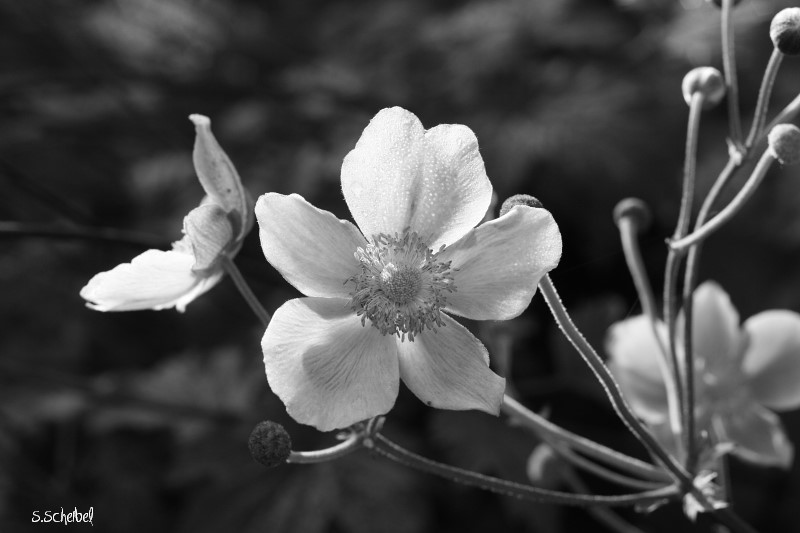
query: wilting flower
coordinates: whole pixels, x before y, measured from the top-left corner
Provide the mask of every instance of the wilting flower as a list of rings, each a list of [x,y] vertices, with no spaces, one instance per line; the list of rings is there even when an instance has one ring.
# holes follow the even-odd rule
[[[295,419],[324,431],[346,426],[390,411],[397,397],[400,378],[425,404],[444,409],[476,409],[498,413],[506,381],[489,370],[487,349],[465,328],[445,313],[481,320],[513,318],[528,306],[541,276],[558,265],[562,239],[553,218],[546,210],[521,207],[478,227],[491,200],[492,191],[473,131],[463,125],[441,125],[426,131],[416,116],[403,108],[383,109],[374,117],[342,165],[342,190],[357,227],[317,208],[298,196],[267,193],[255,205],[262,245],[267,260],[306,297],[288,301],[276,311],[262,341],[268,382]]]
[[[168,251],[150,249],[134,258],[130,263],[121,264],[109,271],[96,274],[80,292],[89,307],[99,311],[122,311],[148,309],[158,310],[175,307],[182,312],[189,303],[218,283],[224,274],[220,260],[223,254],[232,257],[237,253],[245,236],[254,223],[250,210],[252,204],[233,165],[212,134],[209,119],[201,115],[190,115],[196,131],[193,159],[196,172],[206,195],[200,206],[192,210],[184,219],[183,228],[184,237]]]
[[[785,434],[779,418],[770,409],[783,410],[800,408],[800,314],[784,310],[771,310],[754,315],[740,327],[739,316],[726,293],[716,283],[708,282],[697,288],[694,295],[692,344],[695,364],[696,426],[708,444],[714,444],[718,450],[729,449],[740,458],[757,464],[787,467],[792,463],[793,448]],[[638,415],[652,426],[668,447],[674,447],[669,441],[675,437],[668,430],[666,393],[657,359],[660,348],[647,317],[638,316],[616,324],[611,328],[607,346],[611,358],[610,365],[625,395]],[[678,355],[682,358],[682,315],[678,317]]]

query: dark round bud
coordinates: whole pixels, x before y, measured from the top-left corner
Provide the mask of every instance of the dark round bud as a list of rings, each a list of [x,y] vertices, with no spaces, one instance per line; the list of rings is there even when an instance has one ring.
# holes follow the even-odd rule
[[[251,433],[248,442],[248,448],[253,459],[268,468],[272,468],[284,464],[290,455],[291,451],[291,439],[288,433],[283,426],[275,422],[266,420],[257,424]]]
[[[527,467],[527,475],[531,483],[541,487],[550,488],[555,488],[559,486],[564,479],[564,470],[565,466],[561,460],[550,445],[544,443],[537,446],[528,458]]]
[[[692,98],[695,93],[700,93],[704,96],[703,103],[703,109],[708,109],[713,107],[719,103],[724,97],[726,92],[726,87],[724,78],[717,68],[709,67],[697,67],[685,75],[682,84],[682,90],[683,96],[687,104],[691,103]]]
[[[721,7],[722,5],[722,0],[707,0],[707,3],[712,3],[716,5],[717,7]],[[733,0],[732,5],[735,6],[739,4],[741,0]]]
[[[796,55],[800,54],[800,8],[794,7],[784,9],[777,14],[772,20],[770,28],[770,36],[773,43],[776,48],[785,55]]]
[[[619,227],[622,217],[629,218],[634,222],[636,227],[640,232],[645,230],[649,227],[652,220],[652,214],[646,203],[640,199],[636,198],[626,198],[617,203],[613,211],[613,216],[615,224]]]
[[[769,150],[774,157],[783,165],[792,165],[800,162],[800,128],[792,124],[778,124],[769,132],[768,137]]]
[[[500,210],[499,216],[503,216],[509,212],[514,207],[518,205],[523,205],[536,208],[543,208],[543,204],[536,198],[530,195],[522,194],[517,194],[506,199],[503,203]]]

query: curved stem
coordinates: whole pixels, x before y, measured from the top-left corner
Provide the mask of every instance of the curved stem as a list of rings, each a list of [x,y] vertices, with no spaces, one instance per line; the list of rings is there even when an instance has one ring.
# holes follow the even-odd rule
[[[220,259],[225,270],[229,275],[235,284],[237,288],[254,313],[259,319],[264,327],[268,326],[271,319],[270,315],[260,303],[241,274],[231,258],[223,253]]]
[[[555,450],[562,459],[575,466],[593,474],[598,477],[602,478],[617,484],[640,490],[649,490],[663,487],[665,482],[660,483],[633,478],[617,473],[574,452],[564,445],[556,442],[542,439],[547,443]],[[669,476],[665,481],[669,482]]]
[[[664,382],[667,394],[668,412],[671,430],[674,436],[682,435],[681,408],[681,399],[675,377],[671,370],[675,362],[669,361],[670,353],[662,341],[662,337],[659,332],[659,318],[651,285],[644,266],[637,237],[637,226],[631,217],[621,217],[618,223],[624,255],[642,305],[644,313],[648,316],[653,335],[660,348],[657,360]]]
[[[683,492],[689,493],[702,504],[706,512],[712,513],[717,521],[729,527],[734,531],[740,533],[755,533],[754,529],[742,520],[729,508],[716,508],[706,495],[695,485],[692,479],[679,463],[663,449],[645,427],[638,421],[623,397],[616,382],[608,369],[574,324],[559,298],[548,275],[545,275],[540,282],[539,286],[557,323],[566,337],[573,345],[594,373],[600,382],[619,417],[633,433],[669,471],[679,483]]]
[[[674,497],[678,494],[677,487],[669,486],[639,493],[610,496],[568,493],[550,490],[505,480],[465,470],[428,459],[403,448],[380,434],[376,434],[370,448],[373,452],[406,466],[456,482],[490,491],[495,493],[538,502],[578,506],[620,506],[653,503]]]
[[[501,409],[512,419],[529,428],[536,434],[549,442],[561,444],[628,473],[653,481],[667,481],[672,479],[664,470],[635,458],[628,456],[589,439],[573,433],[555,424],[538,414],[528,409],[506,394]]]
[[[604,507],[591,507],[586,511],[590,514],[599,522],[605,525],[609,529],[618,533],[644,533],[641,529],[629,523],[612,510]],[[565,480],[572,490],[578,493],[584,493],[588,492],[588,488],[581,478],[572,469],[567,467],[564,473]]]
[[[797,115],[800,110],[800,93],[764,128],[762,132],[768,132],[776,125],[782,123],[791,122]]]
[[[776,47],[773,51],[767,66],[765,72],[759,92],[753,122],[745,144],[746,149],[751,148],[762,131],[763,126],[766,120],[766,116],[776,76],[784,56]]]
[[[355,433],[342,442],[334,446],[320,450],[308,451],[291,451],[290,455],[286,462],[296,464],[311,464],[324,462],[340,458],[353,452],[363,447],[363,437]]]
[[[742,130],[739,106],[738,83],[736,66],[733,21],[732,13],[734,0],[722,0],[721,7],[721,25],[723,69],[726,85],[730,131],[730,137],[733,144],[738,150],[742,141]]]
[[[699,229],[688,235],[678,240],[671,241],[669,245],[672,250],[681,251],[704,240],[719,229],[735,215],[752,195],[765,176],[771,165],[775,160],[769,149],[765,151],[748,180],[733,200],[719,213]]]

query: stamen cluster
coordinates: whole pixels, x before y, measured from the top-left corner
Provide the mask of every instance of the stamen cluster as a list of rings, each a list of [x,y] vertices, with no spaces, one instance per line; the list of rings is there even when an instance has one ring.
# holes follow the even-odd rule
[[[456,291],[451,263],[439,261],[437,257],[445,247],[434,253],[417,233],[407,228],[400,234],[396,233],[392,236],[383,233],[373,236],[366,248],[359,247],[354,254],[360,263],[360,272],[346,281],[354,283],[355,287],[351,294],[351,307],[361,319],[362,325],[366,325],[366,319],[384,335],[397,334],[404,342],[406,335],[412,343],[415,336],[427,328],[435,332],[437,327],[444,327],[440,312],[446,303],[446,293]]]

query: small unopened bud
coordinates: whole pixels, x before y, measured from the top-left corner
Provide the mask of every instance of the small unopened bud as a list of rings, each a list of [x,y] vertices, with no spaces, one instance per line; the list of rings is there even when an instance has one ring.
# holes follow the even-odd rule
[[[546,444],[541,444],[536,447],[528,458],[527,467],[527,475],[530,481],[535,485],[547,488],[554,488],[559,486],[562,482],[564,478],[564,470],[565,466],[550,445]]]
[[[800,54],[800,7],[782,9],[772,20],[770,28],[770,36],[775,48],[786,55],[796,55]]]
[[[285,463],[291,453],[291,439],[288,433],[282,425],[272,421],[263,421],[258,423],[251,433],[248,442],[248,448],[253,459],[269,469]]]
[[[646,231],[649,227],[652,220],[652,214],[646,203],[640,199],[636,198],[626,198],[617,203],[613,211],[614,222],[618,227],[623,218],[630,218],[634,223],[639,232]]]
[[[524,205],[536,208],[542,208],[543,204],[536,198],[530,195],[522,194],[517,194],[506,199],[503,203],[500,210],[499,216],[503,216],[509,212],[514,207],[518,205]]]
[[[703,109],[708,109],[715,106],[724,98],[726,91],[725,81],[721,73],[716,68],[710,67],[697,67],[685,75],[682,84],[682,90],[683,96],[687,104],[691,104],[694,93],[701,93],[703,96]]]
[[[768,141],[770,153],[783,165],[792,165],[800,162],[800,128],[792,124],[778,124],[768,133]]]

